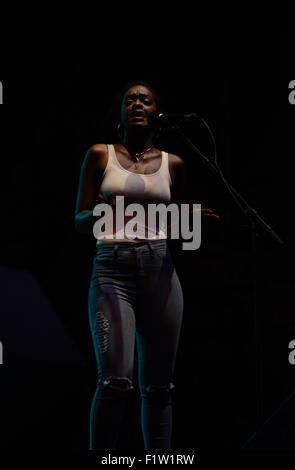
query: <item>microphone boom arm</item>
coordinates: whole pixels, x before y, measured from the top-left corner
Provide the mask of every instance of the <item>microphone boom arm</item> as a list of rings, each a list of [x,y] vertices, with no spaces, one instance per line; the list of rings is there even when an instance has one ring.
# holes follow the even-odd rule
[[[168,119],[164,121],[190,148],[193,152],[195,154],[199,156],[203,164],[218,178],[247,218],[253,231],[258,226],[264,234],[269,236],[277,243],[281,245],[286,245],[276,233],[260,216],[225,178],[220,168],[201,152],[183,132],[177,124]],[[196,115],[197,118],[200,118]]]

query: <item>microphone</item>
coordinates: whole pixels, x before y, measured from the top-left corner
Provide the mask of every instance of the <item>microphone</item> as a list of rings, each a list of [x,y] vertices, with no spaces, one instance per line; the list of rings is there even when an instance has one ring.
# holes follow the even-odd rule
[[[156,111],[152,113],[151,113],[148,118],[148,122],[151,124],[159,124],[172,121],[176,121],[180,122],[197,120],[202,118],[195,113],[182,114],[180,113],[160,113]]]

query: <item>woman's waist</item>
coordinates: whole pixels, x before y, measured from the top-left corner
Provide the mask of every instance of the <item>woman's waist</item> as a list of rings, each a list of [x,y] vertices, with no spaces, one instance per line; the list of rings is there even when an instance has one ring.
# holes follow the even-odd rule
[[[137,248],[142,246],[150,247],[155,249],[166,248],[167,246],[167,238],[161,238],[159,239],[151,239],[153,240],[145,239],[121,239],[123,240],[110,239],[98,240],[96,246],[96,250],[97,252],[110,250],[111,251],[116,247],[121,250],[130,248],[128,249]]]

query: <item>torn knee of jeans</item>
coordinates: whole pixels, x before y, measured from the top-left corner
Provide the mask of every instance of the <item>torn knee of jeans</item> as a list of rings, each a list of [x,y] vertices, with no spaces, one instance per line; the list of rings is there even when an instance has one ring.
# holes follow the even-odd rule
[[[121,392],[130,391],[128,390],[134,389],[134,387],[131,380],[127,377],[126,377],[109,376],[102,381],[103,386],[108,388],[111,389]]]
[[[94,326],[95,331],[94,333],[97,338],[97,340],[98,346],[101,352],[104,353],[108,350],[109,340],[109,333],[110,325],[108,319],[107,319],[102,311],[98,311],[96,314],[95,321],[95,328]]]
[[[171,390],[175,388],[175,386],[171,381],[169,384],[161,385],[152,385],[144,386],[141,395],[144,398],[148,398],[155,401],[166,402],[170,397],[171,399],[171,393],[170,395]]]

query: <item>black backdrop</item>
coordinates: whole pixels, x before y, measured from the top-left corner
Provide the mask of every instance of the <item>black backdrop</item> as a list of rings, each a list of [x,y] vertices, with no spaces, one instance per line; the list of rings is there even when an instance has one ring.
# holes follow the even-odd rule
[[[174,448],[201,452],[216,448],[233,453],[238,452],[244,444],[294,390],[294,367],[288,361],[288,343],[295,338],[293,307],[293,185],[292,162],[295,148],[293,135],[295,106],[288,102],[288,84],[292,79],[291,12],[279,7],[208,5],[194,9],[170,5],[162,14],[152,6],[127,7],[122,18],[119,13],[80,16],[79,22],[61,21],[55,14],[61,36],[58,41],[55,26],[42,36],[42,17],[37,21],[36,34],[13,37],[3,52],[1,75],[4,103],[1,109],[2,184],[1,265],[2,302],[0,339],[4,350],[2,414],[4,434],[0,444],[9,451],[16,445],[57,448],[87,451],[89,405],[95,385],[95,366],[87,314],[87,297],[94,241],[76,233],[74,227],[74,208],[81,164],[88,146],[102,141],[104,117],[114,94],[126,80],[143,79],[152,83],[162,96],[167,111],[199,113],[208,122],[216,138],[219,164],[227,178],[286,243],[283,248],[267,238],[257,237],[255,259],[250,233],[245,230],[245,219],[222,187],[182,143],[172,134],[168,140],[167,149],[182,156],[188,167],[187,198],[218,211],[223,223],[204,229],[201,248],[196,252],[181,252],[175,244],[171,244],[185,296],[185,314],[175,378]],[[140,432],[138,396],[130,398],[129,409],[120,438],[120,449],[143,450]],[[206,155],[212,155],[212,143],[204,127],[198,124],[183,129]],[[261,322],[258,350],[255,338],[255,321],[258,317]],[[292,422],[284,423],[289,432],[295,431]],[[45,343],[49,345],[43,361],[41,352]],[[256,296],[254,300],[255,281],[253,258],[256,266]],[[32,344],[36,346],[28,356],[25,350]],[[39,297],[48,305],[40,308]],[[45,338],[38,347],[40,335]]]

